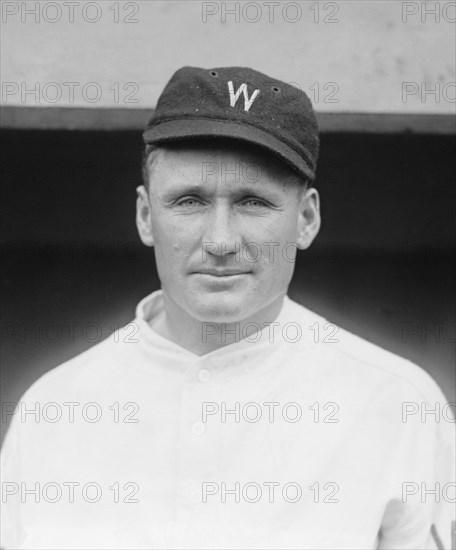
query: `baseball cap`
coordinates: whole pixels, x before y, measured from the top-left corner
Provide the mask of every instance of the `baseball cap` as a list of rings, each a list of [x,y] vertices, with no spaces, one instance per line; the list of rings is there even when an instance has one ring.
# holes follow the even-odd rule
[[[145,144],[161,144],[198,138],[227,138],[251,143],[271,152],[308,180],[314,181],[319,148],[318,124],[310,99],[301,89],[246,67],[227,67],[207,69],[186,66],[176,71],[160,95],[155,111],[143,134]]]

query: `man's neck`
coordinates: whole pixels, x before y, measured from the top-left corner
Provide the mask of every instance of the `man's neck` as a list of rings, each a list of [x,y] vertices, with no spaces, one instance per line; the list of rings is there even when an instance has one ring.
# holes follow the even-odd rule
[[[284,295],[280,296],[270,304],[243,320],[231,323],[217,323],[209,322],[205,324],[191,316],[163,293],[163,310],[150,321],[150,326],[159,334],[195,354],[201,356],[246,338],[254,340],[255,327],[261,327],[264,331],[269,324],[277,318],[283,306]]]

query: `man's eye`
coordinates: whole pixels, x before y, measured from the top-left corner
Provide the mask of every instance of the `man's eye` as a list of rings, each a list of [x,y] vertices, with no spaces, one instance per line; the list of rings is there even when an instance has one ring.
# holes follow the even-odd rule
[[[269,206],[267,202],[263,200],[258,198],[252,197],[253,198],[248,198],[244,200],[241,204],[249,207],[256,208],[263,208]]]
[[[188,197],[181,199],[175,203],[179,206],[183,206],[194,207],[194,206],[202,204],[200,200],[195,197]]]

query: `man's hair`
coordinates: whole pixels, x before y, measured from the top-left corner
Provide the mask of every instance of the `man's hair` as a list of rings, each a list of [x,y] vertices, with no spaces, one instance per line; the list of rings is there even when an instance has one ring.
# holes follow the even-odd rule
[[[185,146],[185,143],[191,143],[192,145],[205,147],[214,147],[221,150],[225,147],[228,149],[233,148],[233,143],[239,147],[240,142],[222,138],[202,138],[186,142],[178,142],[174,144],[154,145],[156,144],[147,144],[142,155],[142,175],[144,187],[149,191],[149,184],[154,162],[156,162],[161,150]],[[296,172],[283,161],[277,158],[276,161],[281,174],[285,176],[286,181],[290,181],[298,182],[303,189],[307,188],[311,186],[311,182]],[[248,143],[244,143],[243,148],[263,153],[269,163],[271,160],[271,155],[259,147]]]
[[[149,191],[149,182],[151,170],[153,164],[157,157],[159,153],[159,147],[153,144],[147,144],[143,152],[142,157],[142,176],[144,187]]]

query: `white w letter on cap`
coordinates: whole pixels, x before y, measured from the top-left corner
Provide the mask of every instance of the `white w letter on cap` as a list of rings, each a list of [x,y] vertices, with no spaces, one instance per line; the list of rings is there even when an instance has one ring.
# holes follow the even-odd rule
[[[242,93],[244,96],[244,111],[248,112],[254,101],[259,94],[261,90],[256,89],[250,98],[248,96],[247,86],[244,82],[235,93],[234,91],[233,82],[229,80],[228,85],[230,97],[230,106],[233,107],[236,105],[238,99]]]

